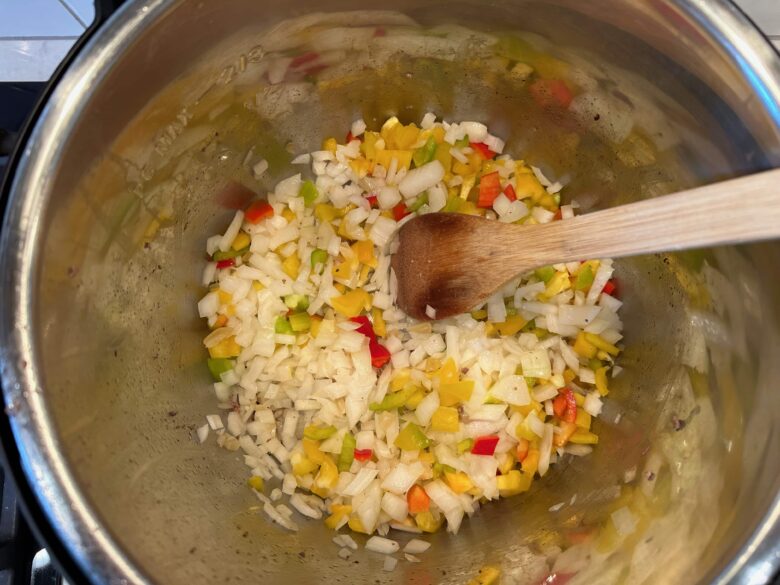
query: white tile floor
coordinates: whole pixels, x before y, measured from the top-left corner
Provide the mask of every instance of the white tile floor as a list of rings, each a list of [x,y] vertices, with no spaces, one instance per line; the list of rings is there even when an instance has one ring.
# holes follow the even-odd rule
[[[94,17],[93,0],[0,0],[0,81],[40,81],[48,78],[76,40],[92,21]],[[780,0],[736,0],[754,20],[780,48]]]

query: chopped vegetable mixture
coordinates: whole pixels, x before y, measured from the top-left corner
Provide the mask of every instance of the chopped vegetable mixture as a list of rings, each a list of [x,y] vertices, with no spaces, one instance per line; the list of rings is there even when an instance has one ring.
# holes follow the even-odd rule
[[[298,527],[285,505],[274,506],[264,492],[266,481],[277,478],[292,507],[305,516],[322,520],[334,531],[346,526],[359,533],[386,535],[391,528],[412,532],[458,531],[465,514],[471,516],[483,502],[526,492],[562,455],[586,456],[599,439],[593,419],[599,415],[620,348],[621,329],[611,260],[601,259],[541,267],[510,283],[473,312],[437,322],[417,322],[395,307],[396,282],[389,265],[397,228],[412,215],[443,211],[481,215],[500,221],[528,225],[572,218],[576,204],[560,206],[560,184],[551,182],[538,170],[504,153],[505,143],[480,122],[445,123],[427,113],[419,126],[390,118],[375,132],[356,120],[343,143],[328,137],[319,150],[294,159],[307,170],[281,181],[268,196],[237,212],[224,234],[209,237],[203,283],[210,289],[197,306],[211,329],[204,341],[217,399],[228,412],[226,426],[214,415],[198,434],[204,441],[210,428],[217,431],[220,446],[242,451],[252,474],[248,482],[273,520],[294,531]],[[550,83],[532,89],[540,101],[562,103],[572,100],[566,89]]]

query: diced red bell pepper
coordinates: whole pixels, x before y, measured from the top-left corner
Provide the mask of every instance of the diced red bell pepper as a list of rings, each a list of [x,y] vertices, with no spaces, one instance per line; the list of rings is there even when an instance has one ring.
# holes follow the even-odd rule
[[[501,192],[500,177],[498,171],[494,171],[481,177],[479,186],[478,207],[487,208],[492,207],[494,201]]]
[[[264,201],[255,201],[246,209],[244,219],[250,223],[256,224],[263,220],[271,217],[274,215],[274,211],[271,205]]]
[[[235,181],[229,181],[216,196],[216,200],[219,205],[225,208],[237,210],[244,209],[250,201],[256,197],[256,193],[251,190],[242,184]]]
[[[423,487],[418,484],[416,484],[411,487],[407,493],[407,498],[408,510],[411,514],[415,514],[427,511],[430,506],[430,498]]]
[[[394,206],[392,210],[395,221],[401,221],[405,217],[411,213],[403,201]]]
[[[358,461],[364,462],[370,460],[373,454],[372,449],[354,449],[354,459]]]
[[[216,267],[219,269],[223,269],[235,266],[235,259],[233,258],[226,258],[228,259],[224,259],[217,262]]]
[[[363,140],[362,136],[357,137],[353,135],[351,131],[349,131],[346,136],[346,144],[354,140],[357,140],[362,142]]]
[[[603,289],[603,292],[611,296],[618,297],[617,288],[617,282],[613,279],[608,280]]]
[[[496,156],[496,152],[490,150],[486,144],[479,142],[471,142],[470,145],[473,150],[479,153],[482,158],[486,160],[492,159]]]
[[[566,398],[564,394],[560,393],[553,400],[553,410],[556,417],[562,418],[566,410],[567,403]]]
[[[507,184],[507,185],[503,191],[504,195],[508,198],[510,202],[518,200],[517,199],[516,192],[514,188],[511,184]]]
[[[314,61],[319,57],[319,53],[310,51],[293,58],[290,64],[290,69],[296,69],[305,64],[310,63]]]
[[[360,325],[356,330],[358,332],[368,337],[370,341],[376,341],[376,335],[373,326],[368,317],[364,315],[360,315],[349,319],[352,320],[351,321]]]
[[[555,212],[553,219],[554,221],[557,220],[562,220],[562,212],[560,208]]]
[[[474,444],[471,450],[471,453],[477,455],[486,455],[491,456],[494,454],[499,438],[497,435],[491,435],[489,436],[484,436],[478,437],[474,440]]]
[[[573,94],[564,81],[555,79],[539,79],[530,85],[529,90],[534,100],[540,107],[547,108],[568,108],[573,98]]]
[[[381,368],[390,361],[391,355],[388,349],[374,340],[369,342],[369,348],[373,367],[377,368]]]
[[[372,208],[377,208],[378,206],[378,199],[376,195],[367,195],[366,198]]]

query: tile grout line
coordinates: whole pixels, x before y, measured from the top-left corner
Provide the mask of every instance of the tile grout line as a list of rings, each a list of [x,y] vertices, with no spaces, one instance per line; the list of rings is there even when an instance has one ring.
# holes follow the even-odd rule
[[[65,36],[0,36],[0,42],[7,41],[45,41],[54,40],[52,41],[61,40],[75,40],[80,37],[77,35],[67,35]]]
[[[64,0],[59,0],[59,2],[72,17],[77,20],[78,23],[85,29],[87,28],[87,24],[82,21],[82,20],[75,11],[75,10],[70,7],[68,3]]]

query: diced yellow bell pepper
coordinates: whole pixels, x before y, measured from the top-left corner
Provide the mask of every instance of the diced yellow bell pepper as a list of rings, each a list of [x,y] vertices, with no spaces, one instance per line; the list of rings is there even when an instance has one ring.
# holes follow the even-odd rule
[[[530,404],[521,406],[513,405],[511,407],[512,410],[519,412],[525,416],[529,414],[533,411],[539,413],[543,410],[543,406],[541,403],[532,400]]]
[[[363,140],[361,143],[360,149],[367,159],[371,161],[375,160],[376,156],[376,143],[381,137],[379,133],[371,131],[366,131],[363,136]]]
[[[538,468],[540,454],[538,448],[533,447],[529,449],[526,458],[522,461],[521,466],[523,473],[527,474],[532,477],[536,472]]]
[[[390,118],[383,126],[380,132],[385,141],[387,149],[407,150],[420,140],[420,130],[415,124],[401,125],[396,118]]]
[[[438,143],[437,147],[434,154],[434,159],[439,161],[442,165],[446,174],[450,171],[452,163],[452,156],[450,151],[451,147],[448,143]]]
[[[377,268],[378,262],[374,254],[374,246],[372,240],[361,240],[352,245],[352,249],[358,261],[372,268]]]
[[[414,516],[415,522],[418,528],[424,532],[431,533],[435,533],[441,528],[443,521],[443,517],[439,517],[438,521],[430,511],[426,511],[418,513]]]
[[[320,465],[328,456],[319,449],[319,442],[304,438],[302,444],[304,451],[306,457],[315,464]]]
[[[282,212],[281,215],[287,220],[288,224],[296,219],[296,215],[295,214],[289,207],[285,207]]]
[[[587,340],[589,342],[597,348],[604,351],[613,356],[617,356],[620,352],[619,348],[609,343],[602,338],[597,334],[585,332],[585,337]]]
[[[453,358],[447,358],[437,374],[441,385],[458,382],[460,374],[456,363]]]
[[[444,477],[446,482],[452,491],[458,494],[467,492],[475,486],[467,474],[463,472],[452,472],[444,471]]]
[[[334,266],[332,272],[334,278],[346,280],[350,280],[359,264],[356,258],[351,258],[340,263]]]
[[[504,322],[493,323],[493,326],[500,336],[514,336],[526,325],[527,321],[519,314],[517,314],[508,316]]]
[[[298,277],[299,272],[301,263],[300,259],[297,254],[294,253],[286,258],[282,263],[282,269],[290,278],[295,279]]]
[[[570,382],[576,378],[576,374],[572,369],[568,368],[567,367],[564,371],[563,375],[565,384],[569,384]]]
[[[476,320],[483,320],[487,318],[487,310],[483,309],[479,309],[481,310],[472,311],[471,314],[472,318]]]
[[[580,332],[577,337],[573,346],[574,351],[579,355],[587,359],[595,358],[598,349],[587,339],[585,332]]]
[[[402,390],[407,384],[411,380],[410,371],[408,368],[404,368],[397,371],[394,376],[391,380],[389,386],[389,390],[392,392],[396,392]]]
[[[598,444],[598,436],[591,432],[583,430],[578,428],[572,435],[569,440],[571,443],[578,444]]]
[[[540,197],[538,201],[538,204],[547,210],[555,212],[558,208],[558,204],[554,196],[548,193],[546,193]]]
[[[377,336],[382,338],[386,337],[387,333],[386,327],[386,323],[383,317],[383,311],[380,309],[375,307],[372,310],[373,325],[374,331]]]
[[[459,196],[464,202],[461,207],[459,211],[462,213],[466,213],[465,209],[466,209],[465,201],[469,196],[476,183],[476,175],[469,175],[464,177],[463,182],[460,187],[460,192]]]
[[[349,164],[353,171],[359,178],[363,178],[373,171],[374,163],[366,158],[360,158],[351,160]]]
[[[332,530],[336,530],[343,518],[347,516],[352,512],[352,505],[340,505],[332,504],[330,509],[331,513],[324,521],[325,525]]]
[[[263,492],[264,488],[264,481],[262,477],[258,476],[251,476],[247,481],[247,485],[251,488],[259,492]]]
[[[222,289],[218,289],[217,294],[221,304],[229,304],[232,300],[232,295],[226,291]]]
[[[338,145],[337,140],[333,137],[329,137],[324,140],[322,145],[322,149],[330,152],[335,153],[337,145]]]
[[[330,223],[335,219],[344,215],[332,205],[323,203],[315,204],[314,212],[317,219],[323,223]]]
[[[323,320],[321,316],[317,315],[311,315],[311,326],[310,331],[312,338],[316,338],[319,334],[321,326]]]
[[[546,300],[551,298],[572,287],[568,273],[564,271],[560,271],[555,273],[546,285],[544,293],[539,296],[542,297]]]
[[[520,470],[512,469],[507,474],[499,475],[497,479],[500,497],[510,497],[529,490],[533,480],[533,474],[522,472]]]
[[[331,304],[335,311],[349,318],[356,317],[363,311],[371,309],[371,299],[367,292],[360,287],[351,291],[331,299]]]
[[[422,463],[426,465],[433,465],[435,462],[435,456],[428,451],[423,451],[419,453],[418,460]]]
[[[248,234],[242,231],[236,236],[231,246],[232,250],[238,251],[243,249],[247,247],[251,244],[251,240]]]
[[[517,438],[521,438],[530,441],[535,439],[539,437],[530,429],[530,427],[525,420],[516,426],[515,433]]]
[[[498,471],[502,474],[506,474],[513,468],[515,463],[515,459],[511,452],[504,452],[496,456],[499,462]]]
[[[426,394],[425,390],[420,387],[407,399],[404,406],[410,409],[416,409],[420,402],[425,398]]]
[[[316,476],[311,489],[312,492],[322,497],[327,497],[330,491],[337,484],[339,472],[336,465],[330,456],[324,455],[319,471]]]
[[[435,431],[446,432],[457,432],[459,429],[459,417],[457,408],[445,406],[440,406],[433,414],[431,420],[431,429]]]
[[[257,281],[252,281],[252,286],[255,291],[259,291],[264,290],[264,286],[261,282]]]
[[[530,173],[521,173],[516,175],[515,193],[518,199],[522,199],[530,196],[534,202],[538,201],[541,197],[547,193],[544,188],[532,172]]]
[[[317,470],[318,466],[319,465],[301,453],[297,452],[292,454],[291,459],[292,468],[294,476],[300,477],[312,473]]]
[[[588,412],[581,408],[578,408],[576,416],[575,423],[577,427],[589,430],[591,425],[592,419],[591,415]]]
[[[607,379],[607,367],[603,366],[595,371],[595,384],[598,391],[601,396],[605,396],[609,393]]]
[[[376,152],[376,162],[382,165],[385,169],[389,169],[393,159],[397,159],[397,168],[399,169],[404,168],[408,170],[411,164],[413,154],[413,150],[381,150]]]
[[[495,585],[499,584],[500,570],[493,566],[484,566],[476,577],[468,582],[468,585]]]
[[[459,382],[440,384],[439,389],[440,404],[446,407],[453,406],[459,403],[467,402],[470,398],[474,388],[474,380],[464,380]]]
[[[213,347],[207,348],[211,358],[229,358],[236,357],[240,354],[242,350],[241,346],[236,343],[234,335],[223,340]]]
[[[348,523],[349,528],[354,531],[359,533],[368,534],[368,532],[364,526],[363,526],[362,522],[359,517],[355,514],[351,514]]]
[[[435,141],[436,141],[437,145],[445,143],[444,139],[446,131],[442,126],[435,126],[430,129],[430,135],[433,136]]]

